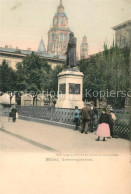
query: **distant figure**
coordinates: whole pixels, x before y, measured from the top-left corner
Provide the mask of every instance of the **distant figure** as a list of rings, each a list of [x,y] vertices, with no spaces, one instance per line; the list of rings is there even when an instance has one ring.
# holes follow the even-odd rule
[[[11,110],[12,118],[14,123],[16,120],[16,114],[17,110],[15,106],[13,106],[13,108]]]
[[[113,114],[113,109],[110,109],[109,112],[110,117],[111,115],[111,119],[112,121],[110,127],[110,132],[113,139],[113,129],[115,122],[117,119],[114,113]]]
[[[82,126],[81,133],[85,132],[86,135],[88,132],[88,126],[91,119],[92,111],[91,110],[91,106],[90,108],[91,103],[90,102],[86,102],[86,106],[83,108],[82,109],[80,113],[82,121]]]
[[[67,56],[66,65],[67,67],[71,67],[72,68],[76,66],[76,38],[74,37],[74,33],[72,32],[70,32],[69,36],[69,40],[66,54]]]
[[[95,140],[98,141],[100,140],[100,137],[103,137],[103,141],[107,140],[104,138],[109,137],[110,137],[110,132],[111,118],[109,115],[108,113],[107,115],[107,109],[105,108],[103,108],[102,113],[99,119],[99,124],[97,130],[97,134],[98,138]]]
[[[91,101],[91,108],[92,112],[91,123],[91,130],[90,128],[91,132],[92,132],[96,130],[98,121],[98,111],[96,107],[95,108],[94,103],[95,102]]]
[[[75,106],[74,117],[75,129],[77,130],[79,125],[80,119],[80,111],[78,110],[78,106]]]

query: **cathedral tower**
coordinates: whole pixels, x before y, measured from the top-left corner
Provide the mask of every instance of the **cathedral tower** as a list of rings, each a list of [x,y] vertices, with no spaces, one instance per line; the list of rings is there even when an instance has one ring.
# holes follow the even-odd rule
[[[84,36],[81,44],[80,51],[80,58],[82,59],[88,57],[88,47],[87,38],[88,37]]]
[[[60,4],[57,8],[57,12],[54,16],[53,21],[53,26],[48,32],[48,45],[47,52],[59,55],[65,56],[65,53],[66,51],[69,38],[69,33],[71,32],[69,28],[68,27],[68,19],[65,13],[63,3],[62,5],[62,0],[60,0]]]

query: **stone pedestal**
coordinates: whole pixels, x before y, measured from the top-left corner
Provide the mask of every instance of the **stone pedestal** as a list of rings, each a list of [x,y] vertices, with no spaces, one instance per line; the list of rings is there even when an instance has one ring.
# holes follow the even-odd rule
[[[56,105],[57,108],[75,108],[75,106],[79,106],[77,107],[80,108],[80,109],[84,107],[84,104],[82,100],[83,90],[83,78],[84,74],[78,70],[79,69],[75,67],[73,68],[69,68],[62,71],[62,72],[58,74],[58,99]]]

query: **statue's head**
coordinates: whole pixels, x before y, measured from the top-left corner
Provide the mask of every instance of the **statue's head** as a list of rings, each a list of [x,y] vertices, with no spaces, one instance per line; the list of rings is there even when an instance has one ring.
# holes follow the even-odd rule
[[[69,36],[72,37],[74,37],[74,33],[72,32],[70,32]]]

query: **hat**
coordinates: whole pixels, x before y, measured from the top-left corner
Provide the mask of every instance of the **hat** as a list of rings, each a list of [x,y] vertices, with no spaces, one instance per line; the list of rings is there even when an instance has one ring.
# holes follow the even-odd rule
[[[102,111],[107,112],[107,108],[103,108]]]
[[[74,33],[72,32],[71,31],[69,35],[71,36],[74,36]]]
[[[91,103],[90,102],[86,102],[86,105],[91,105]]]

